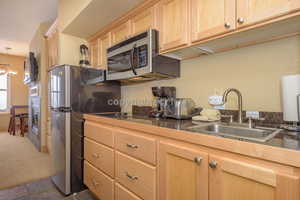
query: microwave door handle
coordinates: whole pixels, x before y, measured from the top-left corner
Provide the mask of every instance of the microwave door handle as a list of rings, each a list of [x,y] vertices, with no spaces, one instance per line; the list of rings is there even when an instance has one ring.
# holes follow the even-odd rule
[[[137,76],[137,73],[135,69],[134,62],[134,55],[136,48],[136,43],[131,50],[130,57],[130,62],[131,68],[135,76],[136,74]]]

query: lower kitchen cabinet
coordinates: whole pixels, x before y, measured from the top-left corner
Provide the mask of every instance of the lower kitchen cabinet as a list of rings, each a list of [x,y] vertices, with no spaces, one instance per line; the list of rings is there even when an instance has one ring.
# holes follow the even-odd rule
[[[86,161],[84,161],[84,183],[95,195],[101,199],[106,200],[114,200],[114,180],[109,177],[96,168]]]
[[[124,187],[117,183],[115,185],[115,200],[141,200],[141,199],[131,192]]]
[[[159,200],[208,200],[208,155],[207,153],[192,149],[182,146],[178,146],[174,144],[160,142],[159,147]]]
[[[241,161],[219,156],[209,155],[209,192],[210,200],[281,200],[299,200],[299,177],[280,174],[272,169],[258,166],[255,164],[251,164]]]
[[[278,163],[260,158],[253,158],[242,154],[238,154],[201,145],[197,146],[191,142],[179,141],[175,139],[168,139],[149,134],[145,131],[134,131],[125,127],[120,127],[87,120],[85,124],[84,182],[87,186],[99,199],[106,200],[225,200],[300,200],[300,168],[292,166],[287,163]]]

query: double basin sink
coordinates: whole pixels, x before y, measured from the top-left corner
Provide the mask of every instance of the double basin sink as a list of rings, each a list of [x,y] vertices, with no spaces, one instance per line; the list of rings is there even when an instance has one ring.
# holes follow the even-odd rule
[[[211,123],[209,124],[205,124],[190,126],[185,129],[193,132],[206,133],[208,133],[207,134],[236,139],[241,140],[245,140],[264,143],[273,138],[282,130],[280,129],[272,128],[260,127],[252,128],[246,127],[240,124],[235,124],[215,123]]]

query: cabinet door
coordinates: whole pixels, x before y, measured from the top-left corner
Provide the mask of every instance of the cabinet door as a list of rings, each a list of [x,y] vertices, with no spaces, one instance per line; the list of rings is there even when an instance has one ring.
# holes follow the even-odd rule
[[[209,172],[209,190],[210,200],[280,200],[286,199],[293,200],[298,200],[300,187],[299,182],[299,177],[280,174],[269,168],[261,167],[254,164],[250,164],[245,162],[212,155],[210,155],[209,164],[210,167]]]
[[[129,21],[116,27],[111,31],[112,43],[113,44],[115,44],[126,39],[127,38],[131,35],[131,22]]]
[[[99,48],[98,39],[95,40],[91,42],[90,43],[90,52],[91,66],[95,67],[96,68],[99,64]]]
[[[107,47],[108,49],[111,45],[111,35],[112,34],[108,33],[103,36],[99,38],[99,67],[104,68],[102,69],[107,69]]]
[[[202,39],[224,33],[235,29],[235,24],[236,5],[235,0],[191,0],[191,11],[192,15],[191,20],[191,24],[192,42],[198,41]]]
[[[159,16],[158,16],[160,35],[160,51],[164,51],[177,48],[183,46],[187,45],[189,41],[189,0],[162,0],[159,6]]]
[[[173,144],[165,143],[160,143],[159,148],[159,191],[159,200],[208,200],[208,154],[203,152],[186,147]]]
[[[272,18],[300,9],[300,1],[298,0],[238,0],[237,3],[237,23],[239,27],[251,24],[260,22]]]
[[[132,34],[134,35],[142,32],[148,30],[146,29],[154,28],[155,21],[154,14],[154,8],[150,8],[133,17],[131,21],[132,21]]]

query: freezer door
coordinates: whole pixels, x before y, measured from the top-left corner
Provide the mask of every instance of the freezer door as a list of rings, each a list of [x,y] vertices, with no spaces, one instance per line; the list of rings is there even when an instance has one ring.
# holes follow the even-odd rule
[[[65,107],[69,108],[70,106],[70,66],[62,66],[54,68],[50,71],[50,104],[51,108],[60,108]]]
[[[70,164],[71,160],[71,144],[70,117],[71,113],[58,112],[52,111],[51,116],[52,114],[52,130],[51,135],[52,141],[52,148],[53,156],[52,154],[54,172],[54,176],[51,177],[55,185],[59,188],[61,192],[67,195],[71,193],[71,179],[70,174],[71,168]]]

